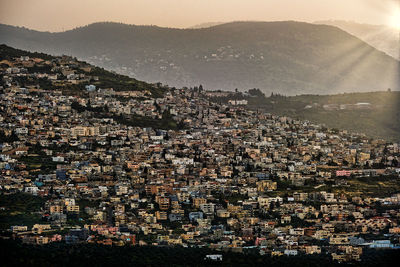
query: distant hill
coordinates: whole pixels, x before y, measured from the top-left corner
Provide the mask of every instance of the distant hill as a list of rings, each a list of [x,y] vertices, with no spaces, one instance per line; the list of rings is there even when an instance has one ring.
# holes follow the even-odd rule
[[[349,21],[319,21],[314,23],[335,26],[357,37],[379,50],[380,50],[397,59],[400,59],[400,55],[399,53],[400,49],[399,30],[392,27],[387,26],[383,25],[376,25],[362,24]]]
[[[293,22],[235,22],[202,29],[182,29],[162,28],[154,26],[139,26],[116,23],[97,23],[65,32],[57,33],[40,32],[6,25],[0,25],[0,42],[19,48],[53,54],[65,54],[72,55],[99,66],[149,82],[161,82],[175,87],[192,86],[201,84],[207,89],[242,90],[252,88],[259,88],[265,92],[280,92],[287,95],[304,94],[328,94],[360,91],[395,90],[399,89],[399,62],[344,31],[332,26]]]

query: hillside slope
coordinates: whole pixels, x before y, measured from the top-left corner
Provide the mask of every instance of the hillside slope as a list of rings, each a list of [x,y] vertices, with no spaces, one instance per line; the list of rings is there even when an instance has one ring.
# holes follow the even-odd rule
[[[84,91],[86,85],[92,84],[100,88],[112,88],[117,91],[144,91],[149,92],[149,96],[156,97],[161,97],[164,93],[164,89],[155,85],[140,81],[124,75],[117,74],[89,64],[85,62],[78,61],[72,58],[66,58],[67,61],[71,60],[76,67],[75,72],[97,77],[97,80],[84,81],[84,82],[68,86],[70,90]],[[8,68],[13,66],[8,61],[23,56],[28,56],[32,58],[36,58],[48,61],[56,61],[62,58],[47,54],[35,52],[31,52],[18,49],[2,44],[0,46],[0,67]],[[62,73],[58,73],[44,64],[39,64],[27,68],[28,73],[42,72],[52,74],[62,75]],[[42,83],[40,83],[43,89],[52,89],[50,90],[65,88],[65,86],[53,84],[47,80]],[[40,79],[23,79],[23,84],[19,84],[22,86],[36,85]],[[1,80],[4,77],[0,77]]]
[[[341,92],[369,91],[384,90],[388,88],[399,89],[399,62],[336,27],[295,22],[235,22],[202,29],[175,29],[150,26],[138,26],[115,23],[97,23],[65,32],[57,33],[39,32],[0,24],[0,42],[24,49],[55,54],[65,54],[72,55],[89,62],[149,82],[160,82],[179,87],[202,84],[207,89],[223,89],[227,90],[257,88],[267,93],[274,91],[290,95],[305,93],[329,94]]]

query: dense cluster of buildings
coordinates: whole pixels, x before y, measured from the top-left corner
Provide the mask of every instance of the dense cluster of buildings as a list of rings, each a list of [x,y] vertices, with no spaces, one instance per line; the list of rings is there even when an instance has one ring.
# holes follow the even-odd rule
[[[87,75],[77,61],[58,58],[47,61],[24,57],[2,63],[0,69],[3,80],[0,101],[0,189],[3,196],[22,192],[43,198],[44,204],[38,213],[41,219],[31,227],[22,223],[6,230],[26,243],[43,244],[54,242],[78,243],[85,242],[109,245],[173,245],[207,247],[222,250],[242,251],[248,249],[258,249],[261,254],[288,255],[330,253],[333,259],[340,261],[358,260],[365,248],[395,248],[399,242],[400,194],[377,197],[364,194],[348,194],[339,188],[346,188],[348,180],[366,177],[380,179],[399,179],[399,144],[389,143],[342,131],[331,130],[319,125],[246,109],[246,102],[237,100],[226,105],[219,105],[208,100],[215,93],[198,90],[168,89],[162,98],[152,98],[140,91],[120,92],[88,85],[78,94],[64,94],[62,90],[45,90],[39,86],[23,86],[20,81],[44,78],[63,84],[90,83],[94,78]],[[138,115],[142,118],[162,119],[167,112],[174,122],[182,122],[182,129],[169,130],[135,127],[114,118]],[[26,65],[34,66],[47,63],[46,73],[27,71]]]

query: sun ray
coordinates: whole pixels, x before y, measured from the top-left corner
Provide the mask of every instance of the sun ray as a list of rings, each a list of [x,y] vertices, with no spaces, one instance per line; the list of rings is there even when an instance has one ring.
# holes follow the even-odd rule
[[[389,20],[389,24],[393,27],[400,31],[400,8],[397,8],[390,17]]]

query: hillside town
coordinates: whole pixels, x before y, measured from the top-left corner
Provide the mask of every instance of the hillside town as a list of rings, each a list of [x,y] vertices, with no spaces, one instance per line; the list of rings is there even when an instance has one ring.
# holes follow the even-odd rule
[[[95,84],[100,77],[91,74],[92,66],[69,57],[46,58],[20,56],[0,61],[0,195],[1,199],[22,197],[40,203],[37,210],[32,210],[20,221],[3,218],[16,215],[6,206],[0,206],[2,237],[15,239],[28,244],[41,245],[56,242],[69,244],[90,243],[112,246],[166,246],[205,247],[221,251],[244,252],[255,249],[260,255],[291,256],[310,254],[328,254],[337,262],[358,261],[366,249],[395,249],[400,247],[400,163],[400,144],[370,138],[366,136],[267,113],[247,107],[247,100],[236,99],[222,105],[211,100],[224,92],[208,91],[200,87],[181,89],[162,87],[163,95],[155,97],[150,90],[118,90],[112,87],[102,88]]]

